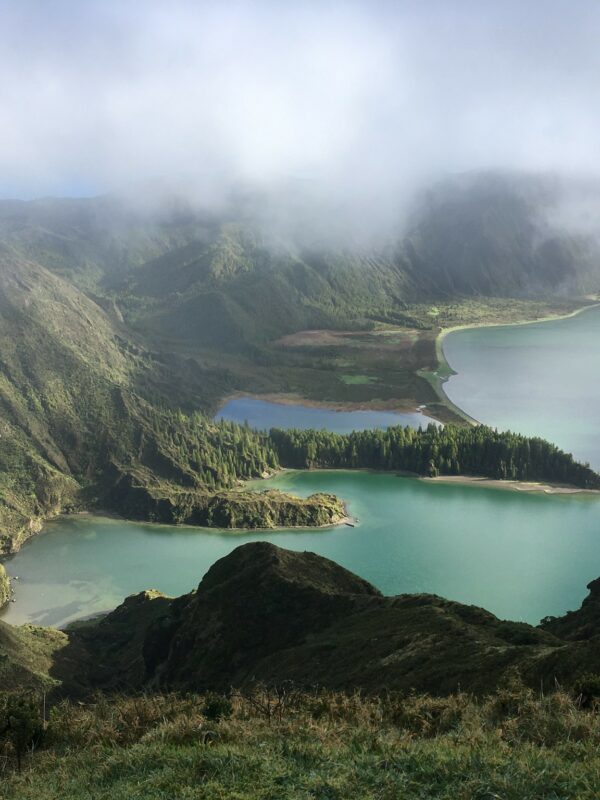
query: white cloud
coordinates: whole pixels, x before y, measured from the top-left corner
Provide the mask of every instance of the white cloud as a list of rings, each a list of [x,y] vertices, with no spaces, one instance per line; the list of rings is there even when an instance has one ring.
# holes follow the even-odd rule
[[[0,11],[0,193],[24,196],[106,190],[158,176],[191,177],[207,185],[229,178],[267,181],[289,176],[314,179],[360,201],[390,197],[421,178],[458,170],[498,167],[600,172],[600,57],[597,45],[600,23],[600,7],[594,2],[535,0],[529,3],[421,0],[389,2],[153,2],[8,0]]]

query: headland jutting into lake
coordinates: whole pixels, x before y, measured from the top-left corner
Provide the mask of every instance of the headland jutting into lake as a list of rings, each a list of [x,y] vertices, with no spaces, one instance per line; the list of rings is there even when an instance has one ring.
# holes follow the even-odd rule
[[[336,492],[348,503],[351,514],[361,520],[355,529],[344,527],[311,532],[273,533],[285,546],[315,549],[362,573],[361,568],[374,583],[388,592],[430,590],[469,602],[476,602],[506,615],[535,621],[537,606],[526,586],[539,587],[540,577],[525,552],[534,560],[537,548],[556,548],[556,559],[549,559],[556,583],[546,582],[544,609],[555,608],[557,613],[579,603],[585,582],[600,570],[595,559],[595,529],[598,511],[597,498],[586,494],[550,498],[529,493],[556,491],[570,494],[571,489],[525,479],[506,481],[448,474],[420,481],[362,472],[315,471],[308,473],[285,472],[252,487],[288,489],[305,496],[307,488]],[[206,565],[240,541],[266,538],[266,532],[232,534],[141,525],[120,520],[105,523],[94,518],[63,518],[47,525],[45,534],[28,543],[19,555],[7,562],[9,573],[22,579],[16,583],[17,603],[9,605],[6,618],[56,624],[107,609],[129,592],[152,585],[174,594],[190,588],[189,579],[170,557],[184,559],[184,553],[198,551],[199,563]],[[568,560],[570,591],[556,592],[560,577],[564,530],[581,531],[581,561]],[[447,577],[426,569],[425,551],[442,553],[447,561],[449,545],[458,560],[449,570],[456,576],[456,586],[447,583]],[[472,579],[490,574],[492,560],[507,566],[491,595],[469,586]],[[105,575],[96,572],[88,585],[85,563],[104,564],[104,549],[109,559],[119,552],[118,561],[127,567],[123,584],[107,561]],[[272,403],[263,406],[254,398],[252,406],[268,420],[273,411]],[[394,414],[373,418],[368,410],[369,421],[388,424],[397,420]],[[515,584],[514,552],[526,568]],[[493,499],[492,487],[516,489]],[[463,530],[467,519],[474,538],[465,543]],[[316,450],[302,466],[320,465]],[[470,551],[473,571],[459,568]],[[385,432],[382,428],[375,439],[385,448]],[[507,601],[516,596],[522,598],[523,604],[511,606]],[[318,425],[320,419],[310,410],[310,425]],[[493,541],[507,547],[501,552],[490,546]],[[288,404],[284,413],[293,415],[298,410]],[[555,606],[549,606],[552,591],[558,599]],[[513,541],[513,532],[519,530],[520,542]],[[38,576],[35,564],[45,564]],[[430,534],[443,538],[431,543]],[[54,562],[52,552],[62,556]]]
[[[600,549],[598,545],[599,497],[590,495],[548,495],[424,481],[376,472],[339,470],[286,471],[256,484],[306,497],[316,491],[332,492],[345,499],[356,527],[340,526],[314,530],[230,531],[132,522],[77,515],[47,522],[43,533],[29,540],[17,554],[5,562],[10,575],[21,578],[14,583],[17,602],[6,607],[3,619],[9,622],[59,626],[78,618],[109,610],[128,595],[151,587],[173,596],[192,589],[212,563],[242,543],[267,540],[295,551],[311,550],[335,561],[365,577],[386,593],[428,592],[484,607],[504,618],[522,619],[535,624],[544,614],[559,614],[579,605],[585,594],[585,584],[600,574]]]

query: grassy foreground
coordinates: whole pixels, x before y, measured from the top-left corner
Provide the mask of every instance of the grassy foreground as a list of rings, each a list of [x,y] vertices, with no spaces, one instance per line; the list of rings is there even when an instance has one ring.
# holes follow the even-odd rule
[[[164,800],[173,798],[257,800],[376,798],[382,800],[437,798],[441,800],[556,800],[566,798],[597,799],[600,782],[600,716],[584,694],[575,699],[560,690],[541,698],[515,682],[482,701],[460,694],[441,699],[424,696],[362,698],[358,695],[259,691],[230,697],[159,695],[111,699],[101,698],[87,706],[66,702],[52,709],[39,747],[25,758],[19,773],[8,745],[0,755],[1,796],[7,800],[104,799],[109,800]]]

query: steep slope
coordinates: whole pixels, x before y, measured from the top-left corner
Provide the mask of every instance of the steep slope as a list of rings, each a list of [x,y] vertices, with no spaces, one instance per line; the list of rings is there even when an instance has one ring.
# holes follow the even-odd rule
[[[133,200],[110,195],[92,198],[48,198],[26,202],[5,200],[0,201],[0,240],[28,259],[39,263],[78,286],[93,291],[122,278],[123,274],[132,268],[202,236],[211,223],[210,217],[205,215],[200,218],[190,213],[188,204],[160,193],[143,200]]]
[[[0,608],[4,605],[9,601],[11,593],[11,587],[10,580],[3,565],[0,563]]]
[[[344,513],[337,500],[315,497],[310,502],[289,497],[258,495],[244,508],[244,496],[215,495],[215,491],[232,489],[241,478],[256,477],[278,465],[273,451],[255,432],[226,423],[215,424],[199,413],[187,414],[182,410],[207,405],[226,389],[226,376],[173,357],[168,362],[134,342],[96,302],[63,279],[5,246],[0,254],[0,552],[17,549],[25,538],[38,530],[44,518],[63,510],[100,504],[133,516],[174,522],[193,519],[208,525],[213,518],[223,525],[237,516],[249,524],[287,524],[288,519],[324,520],[333,521]]]
[[[118,348],[105,314],[84,296],[40,266],[22,259],[4,247],[0,256],[0,404],[3,428],[0,448],[2,496],[0,510],[3,536],[16,532],[20,538],[36,528],[39,518],[68,505],[73,500],[78,487],[73,474],[85,475],[94,463],[94,456],[103,446],[95,437],[99,427],[111,414],[110,394],[117,387],[124,385],[128,378],[128,364]]]
[[[243,545],[211,567],[196,591],[171,601],[154,592],[134,596],[105,618],[69,632],[70,645],[59,653],[51,674],[64,682],[64,691],[84,695],[91,687],[105,689],[222,690],[261,682],[278,685],[290,680],[302,687],[318,685],[332,689],[380,691],[414,689],[440,695],[462,690],[478,693],[491,691],[517,668],[530,686],[553,685],[555,680],[569,685],[581,674],[595,670],[600,660],[600,639],[575,644],[528,624],[501,621],[485,610],[429,595],[382,596],[374,587],[330,561],[313,554],[286,551],[264,542]]]
[[[27,626],[14,627],[0,621],[0,685],[3,691],[10,691],[28,689],[49,689],[57,684],[57,680],[50,677],[58,652],[67,646],[68,638],[66,634],[57,630]]]
[[[283,335],[307,328],[352,328],[377,319],[400,323],[411,319],[410,307],[416,303],[442,302],[458,297],[524,297],[579,296],[600,291],[600,250],[597,232],[574,225],[570,210],[580,194],[591,208],[600,193],[596,185],[581,187],[575,182],[542,175],[477,173],[455,177],[434,185],[420,195],[408,223],[376,241],[357,243],[351,236],[331,238],[312,232],[308,220],[319,213],[295,196],[280,199],[284,209],[275,208],[271,198],[258,194],[234,195],[216,211],[202,210],[180,196],[148,193],[143,202],[110,196],[83,200],[46,200],[29,203],[0,202],[0,240],[93,294],[115,316],[166,346],[173,343],[249,351]],[[281,226],[286,210],[298,216],[294,225]],[[321,220],[319,230],[328,228]]]

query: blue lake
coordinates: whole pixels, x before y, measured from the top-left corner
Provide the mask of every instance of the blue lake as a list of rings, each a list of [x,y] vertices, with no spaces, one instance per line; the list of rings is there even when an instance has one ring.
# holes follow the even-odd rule
[[[537,622],[545,614],[559,614],[579,606],[586,593],[586,583],[600,575],[600,497],[591,495],[551,496],[480,487],[428,482],[386,474],[357,471],[287,471],[267,481],[254,482],[255,488],[273,487],[305,496],[316,491],[334,492],[346,500],[350,513],[361,521],[355,528],[340,526],[322,530],[253,531],[235,532],[142,524],[83,515],[49,521],[43,533],[28,541],[17,555],[5,562],[9,574],[21,577],[15,584],[17,603],[8,605],[2,618],[9,622],[60,626],[71,620],[113,608],[128,595],[149,587],[174,595],[192,590],[212,563],[244,542],[266,540],[293,550],[310,550],[332,559],[377,585],[384,593],[431,592],[462,602],[480,605],[502,617]]]
[[[366,578],[386,593],[431,592],[466,603],[478,604],[503,617],[537,623],[542,616],[577,608],[586,594],[586,583],[600,575],[600,497],[592,495],[551,496],[452,484],[433,483],[370,472],[288,472],[254,484],[254,488],[274,487],[304,495],[317,491],[334,492],[344,499],[360,525],[319,530],[232,532],[148,525],[84,516],[53,520],[5,564],[10,575],[20,577],[14,584],[17,601],[1,612],[7,622],[61,626],[71,620],[111,609],[129,594],[151,587],[175,595],[191,590],[214,561],[246,541],[268,540],[292,549],[311,550],[328,557]],[[492,425],[544,436],[600,468],[600,312],[598,308],[568,320],[530,325],[466,330],[447,335],[443,345],[446,357],[457,373],[446,385],[449,398],[475,418]],[[417,426],[430,422],[424,415],[374,411],[341,412],[298,405],[285,405],[249,398],[231,400],[218,415],[264,429],[272,427],[323,427],[340,432],[399,424]]]
[[[326,429],[339,433],[348,433],[354,430],[361,430],[377,428],[385,428],[396,425],[410,426],[414,428],[425,427],[434,420],[419,412],[403,413],[387,411],[366,410],[341,411],[320,407],[310,407],[305,405],[277,403],[250,397],[241,397],[228,400],[216,414],[216,419],[225,419],[240,423],[248,422],[250,427],[260,430],[267,430],[274,428]]]
[[[546,438],[595,468],[600,470],[600,307],[593,307],[573,317],[533,324],[465,329],[449,333],[443,340],[443,352],[449,364],[456,373],[444,385],[445,392],[454,403],[480,422],[501,428]]]

